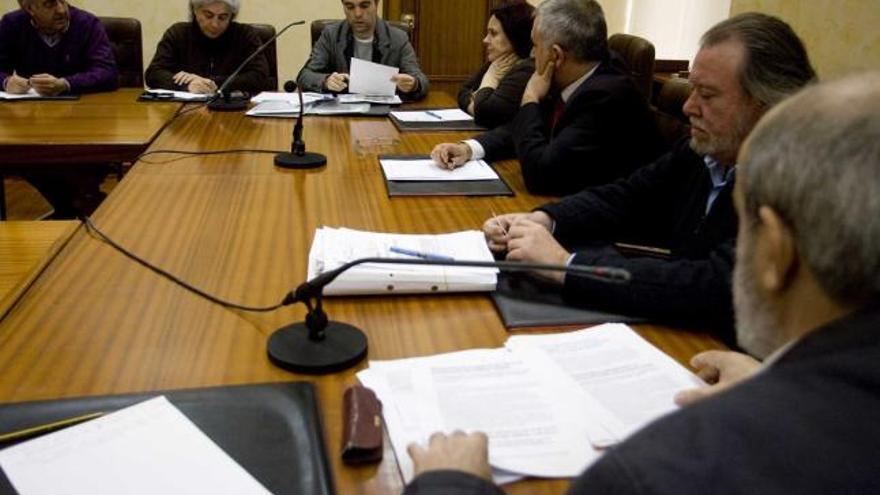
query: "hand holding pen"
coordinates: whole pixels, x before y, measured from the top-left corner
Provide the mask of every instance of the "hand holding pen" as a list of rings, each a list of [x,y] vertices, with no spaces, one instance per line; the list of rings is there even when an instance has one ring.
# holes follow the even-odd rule
[[[471,149],[467,144],[461,143],[443,143],[436,146],[431,153],[431,158],[442,168],[451,170],[461,166],[468,162],[471,158]]]

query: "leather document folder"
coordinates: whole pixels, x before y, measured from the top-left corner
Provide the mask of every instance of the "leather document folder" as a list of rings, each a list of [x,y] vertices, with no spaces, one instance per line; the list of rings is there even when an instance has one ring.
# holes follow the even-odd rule
[[[388,180],[383,171],[383,176],[389,196],[505,196],[514,196],[514,192],[499,174],[498,180],[436,181],[429,180],[421,181],[404,181]],[[428,159],[431,155],[379,155],[378,160],[389,159],[405,160],[410,159]]]
[[[413,122],[406,122],[396,118],[393,114],[389,114],[390,119],[400,132],[417,131],[485,131],[487,129],[478,125],[472,120],[463,121]]]
[[[315,387],[309,382],[286,382],[153,392],[127,395],[101,396],[7,404],[0,406],[0,432],[14,431],[98,411],[111,412],[163,394],[203,432],[270,491],[275,494],[305,494],[326,495],[335,494],[330,465],[327,461]],[[16,494],[5,474],[0,473],[0,494]]]
[[[636,323],[645,322],[642,318],[599,311],[566,305],[558,287],[540,281],[526,275],[518,274],[500,273],[498,279],[497,290],[490,294],[506,328],[541,326],[570,325],[608,323]]]

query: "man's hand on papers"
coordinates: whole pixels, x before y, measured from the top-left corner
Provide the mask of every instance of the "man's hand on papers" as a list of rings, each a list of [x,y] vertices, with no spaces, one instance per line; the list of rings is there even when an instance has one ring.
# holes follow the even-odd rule
[[[451,170],[460,167],[470,160],[471,156],[471,150],[469,146],[463,143],[442,143],[434,147],[431,153],[431,157],[440,167]]]
[[[742,353],[727,351],[707,351],[695,355],[691,360],[691,364],[697,371],[697,375],[711,386],[681,391],[673,398],[679,406],[686,406],[718,393],[751,377],[760,369],[761,363],[750,356]]]
[[[545,213],[541,211],[527,213],[514,213],[491,217],[484,222],[482,229],[486,238],[488,246],[492,251],[499,252],[503,252],[508,251],[509,232],[513,225],[522,220],[529,220],[545,227],[549,231],[552,225],[552,219]]]
[[[547,64],[542,68],[538,67],[529,80],[522,96],[521,105],[525,105],[529,103],[537,103],[549,93],[553,81],[554,73],[553,60],[548,60]]]
[[[24,94],[28,92],[30,88],[30,84],[28,79],[21,77],[16,74],[13,74],[7,78],[4,91],[13,94]]]
[[[395,83],[398,89],[403,93],[408,93],[412,92],[416,90],[418,86],[418,82],[416,78],[408,74],[399,73],[399,74],[392,76],[391,80]]]
[[[174,83],[179,86],[188,86],[192,82],[200,77],[198,75],[182,71],[180,71],[172,77]]]
[[[53,76],[49,74],[38,74],[32,76],[29,80],[30,87],[32,87],[38,94],[45,96],[54,96],[63,93],[69,89],[67,83],[64,79]]]
[[[467,434],[459,430],[448,435],[438,432],[431,435],[427,448],[414,444],[410,444],[407,449],[414,462],[414,475],[417,476],[423,472],[437,470],[454,470],[463,471],[491,481],[491,469],[488,462],[488,438],[484,433],[478,432]]]
[[[324,84],[325,88],[330,91],[335,92],[340,92],[345,90],[348,86],[349,75],[345,73],[340,73],[334,72],[327,77]]]
[[[515,261],[564,265],[572,255],[559,244],[545,225],[534,221],[528,218],[523,218],[514,223],[508,232],[507,253],[506,260]],[[565,277],[565,272],[557,271],[538,271],[533,274],[548,281],[563,284]]]

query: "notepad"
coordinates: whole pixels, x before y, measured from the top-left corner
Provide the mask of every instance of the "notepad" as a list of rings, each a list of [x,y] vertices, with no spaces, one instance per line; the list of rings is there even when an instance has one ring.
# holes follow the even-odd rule
[[[470,121],[474,120],[472,116],[459,109],[434,109],[436,110],[414,111],[395,111],[390,114],[402,122],[431,122],[435,123],[442,122],[449,122]]]
[[[349,92],[354,94],[377,95],[386,95],[390,96],[396,94],[396,84],[391,78],[399,73],[399,68],[380,64],[355,58],[351,58],[351,62],[349,80]]]
[[[203,493],[226,494],[270,494],[265,488],[222,450],[164,397],[160,396],[91,421],[56,432],[0,451],[0,466],[20,495],[47,495],[87,493],[91,495],[130,494],[174,494]]]
[[[475,181],[498,180],[499,176],[491,166],[483,160],[472,160],[467,162],[462,166],[451,170],[440,167],[431,158],[426,159],[412,159],[406,160],[380,159],[380,163],[387,180],[392,181]]]

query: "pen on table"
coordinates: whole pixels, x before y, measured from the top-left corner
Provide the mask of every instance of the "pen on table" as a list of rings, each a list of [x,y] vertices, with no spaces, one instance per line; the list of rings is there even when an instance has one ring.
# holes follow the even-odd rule
[[[506,236],[508,235],[507,228],[506,230],[496,213],[495,214],[494,210],[490,210],[492,217],[495,222],[501,229],[503,234]]]
[[[389,250],[395,253],[419,258],[427,260],[442,261],[454,261],[453,257],[444,255],[424,252],[409,249],[395,246],[391,246]]]
[[[437,119],[442,120],[443,118],[442,116],[432,111],[428,110],[427,109],[424,113],[428,115]]]
[[[99,411],[65,419],[63,419],[6,433],[0,434],[0,445],[32,438],[84,422],[103,416],[104,412]]]

